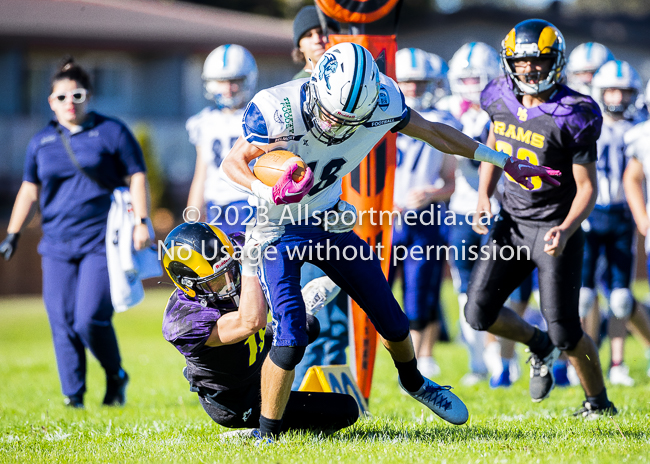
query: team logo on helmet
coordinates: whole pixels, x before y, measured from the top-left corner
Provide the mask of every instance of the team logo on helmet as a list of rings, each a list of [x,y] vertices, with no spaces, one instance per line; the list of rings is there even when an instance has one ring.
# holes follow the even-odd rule
[[[378,105],[382,111],[386,111],[390,103],[390,99],[388,93],[384,87],[385,86],[381,86],[380,89],[378,96]]]
[[[328,90],[331,90],[329,79],[330,75],[336,72],[338,68],[338,62],[336,58],[333,54],[326,54],[321,62],[319,66],[319,80],[325,80]]]

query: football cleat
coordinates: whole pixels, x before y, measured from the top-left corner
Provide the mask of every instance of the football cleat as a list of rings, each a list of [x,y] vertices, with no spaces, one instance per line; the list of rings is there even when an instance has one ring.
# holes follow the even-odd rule
[[[573,416],[578,417],[584,418],[588,420],[593,420],[601,418],[599,417],[604,417],[617,415],[618,412],[614,404],[610,401],[608,406],[603,408],[597,408],[592,405],[589,401],[583,401],[582,406],[579,410],[574,413]]]
[[[466,406],[456,395],[451,392],[451,386],[442,386],[424,377],[424,383],[418,391],[414,392],[410,392],[404,388],[398,378],[399,385],[407,394],[426,406],[432,411],[444,420],[456,425],[463,425],[468,419],[468,411]]]
[[[542,358],[533,351],[527,361],[530,365],[530,379],[529,390],[531,398],[533,402],[539,402],[548,397],[555,385],[555,383],[552,371],[554,363],[557,360],[561,353],[557,347],[553,346],[552,351]]]
[[[84,408],[83,394],[75,394],[77,395],[72,395],[65,397],[64,402],[65,406],[67,406],[71,408],[75,408],[82,409]]]
[[[112,376],[107,376],[107,384],[105,396],[103,401],[103,405],[112,406],[123,406],[126,401],[126,390],[129,380],[128,375],[122,368],[119,373]]]
[[[484,374],[471,372],[466,374],[461,378],[460,383],[464,386],[473,386],[483,381],[487,378],[487,374],[483,373]]]
[[[255,435],[256,430],[259,434],[259,430],[257,429],[247,428],[249,429],[239,429],[226,432],[216,435],[220,439],[236,439],[257,438]]]
[[[265,446],[274,444],[275,442],[271,437],[265,436],[262,435],[259,429],[254,429],[251,434],[250,436],[255,439],[255,446]]]
[[[494,389],[494,388],[498,388],[502,387],[506,388],[511,386],[512,384],[510,376],[510,368],[504,368],[499,375],[492,376],[489,381],[489,386]]]
[[[612,385],[620,385],[624,386],[631,387],[635,385],[635,381],[630,377],[629,372],[629,368],[624,363],[619,365],[611,367],[609,373],[609,380]]]

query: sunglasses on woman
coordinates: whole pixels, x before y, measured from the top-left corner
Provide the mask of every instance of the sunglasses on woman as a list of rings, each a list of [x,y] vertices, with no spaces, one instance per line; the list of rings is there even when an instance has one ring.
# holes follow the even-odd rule
[[[83,103],[86,99],[87,95],[87,89],[76,89],[71,91],[54,95],[53,94],[53,98],[60,102],[65,102],[69,96],[74,104],[79,104]]]

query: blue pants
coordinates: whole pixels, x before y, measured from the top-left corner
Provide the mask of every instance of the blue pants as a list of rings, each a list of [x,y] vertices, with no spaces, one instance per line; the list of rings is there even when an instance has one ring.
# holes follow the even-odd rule
[[[390,341],[402,341],[409,335],[408,319],[393,296],[381,268],[379,259],[368,245],[352,232],[337,234],[326,232],[318,226],[302,225],[287,225],[281,238],[268,248],[260,270],[260,280],[273,316],[274,334],[273,345],[278,346],[308,346],[308,337],[306,332],[305,307],[300,291],[300,272],[303,262],[310,262],[320,268],[346,293],[352,297],[367,314],[380,335]]]
[[[430,322],[436,322],[440,320],[440,292],[444,265],[444,261],[435,258],[427,259],[425,254],[414,254],[410,252],[417,246],[424,250],[433,246],[437,247],[446,243],[440,225],[426,225],[419,223],[411,225],[404,224],[400,227],[393,227],[393,251],[397,247],[405,247],[409,251],[404,259],[397,262],[397,266],[403,266],[403,277],[402,281],[404,310],[409,320],[410,328],[414,330],[423,330]],[[396,270],[392,263],[396,261],[391,258],[391,270],[389,280],[391,284]],[[401,250],[398,256],[402,257],[405,253]]]
[[[292,390],[298,390],[307,371],[311,366],[326,365],[338,365],[347,363],[345,350],[348,345],[348,319],[347,315],[348,299],[347,294],[340,292],[338,296],[321,310],[316,316],[320,324],[320,335],[315,341],[307,346],[303,359],[296,367],[294,381],[292,385]],[[326,275],[321,269],[309,263],[304,263],[301,272],[301,288],[313,279]]]
[[[608,264],[606,271],[605,284],[609,291],[618,288],[628,288],[631,282],[633,262],[633,252],[634,224],[629,210],[626,205],[621,207],[607,210],[597,206],[588,218],[589,227],[585,234],[585,244],[582,275],[582,286],[592,289],[596,288],[597,261],[603,251]]]
[[[79,259],[64,260],[47,256],[42,256],[43,286],[43,297],[52,333],[57,363],[63,394],[67,396],[85,393],[86,361],[85,348],[89,349],[98,360],[108,375],[116,375],[120,370],[121,361],[116,337],[111,321],[113,310],[111,300],[106,258],[105,254],[88,254]]]
[[[237,232],[245,233],[246,226],[242,224],[252,220],[253,209],[246,200],[239,201],[223,206],[217,205],[211,201],[206,203],[207,222],[218,227],[227,235]]]

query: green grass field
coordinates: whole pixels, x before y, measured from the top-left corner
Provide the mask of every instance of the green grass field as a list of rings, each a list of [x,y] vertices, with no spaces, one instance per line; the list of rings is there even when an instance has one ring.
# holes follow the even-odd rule
[[[132,377],[125,408],[108,408],[99,406],[104,392],[104,376],[97,362],[89,356],[89,376],[85,410],[70,410],[63,406],[47,318],[40,298],[0,299],[0,461],[5,462],[178,462],[227,463],[267,462],[290,463],[333,462],[373,463],[378,462],[570,462],[650,462],[650,380],[645,375],[646,361],[642,346],[633,339],[628,340],[626,360],[638,385],[632,388],[611,387],[607,390],[621,413],[617,417],[588,422],[570,416],[584,398],[581,388],[556,389],[549,399],[538,405],[529,400],[527,375],[509,389],[490,390],[486,384],[470,387],[459,387],[459,380],[466,371],[467,355],[461,344],[440,344],[434,353],[443,371],[437,382],[458,386],[453,390],[466,402],[472,418],[464,427],[448,425],[413,400],[399,393],[393,364],[383,349],[379,351],[370,403],[373,418],[360,420],[353,427],[326,438],[305,434],[287,435],[275,446],[257,447],[250,441],[219,439],[225,429],[213,423],[201,408],[195,394],[190,393],[181,372],[185,361],[161,336],[161,315],[169,290],[148,291],[144,304],[114,317],[125,367]],[[456,334],[457,304],[448,282],[443,290],[451,333]],[[604,365],[610,361],[606,343],[601,352]]]

